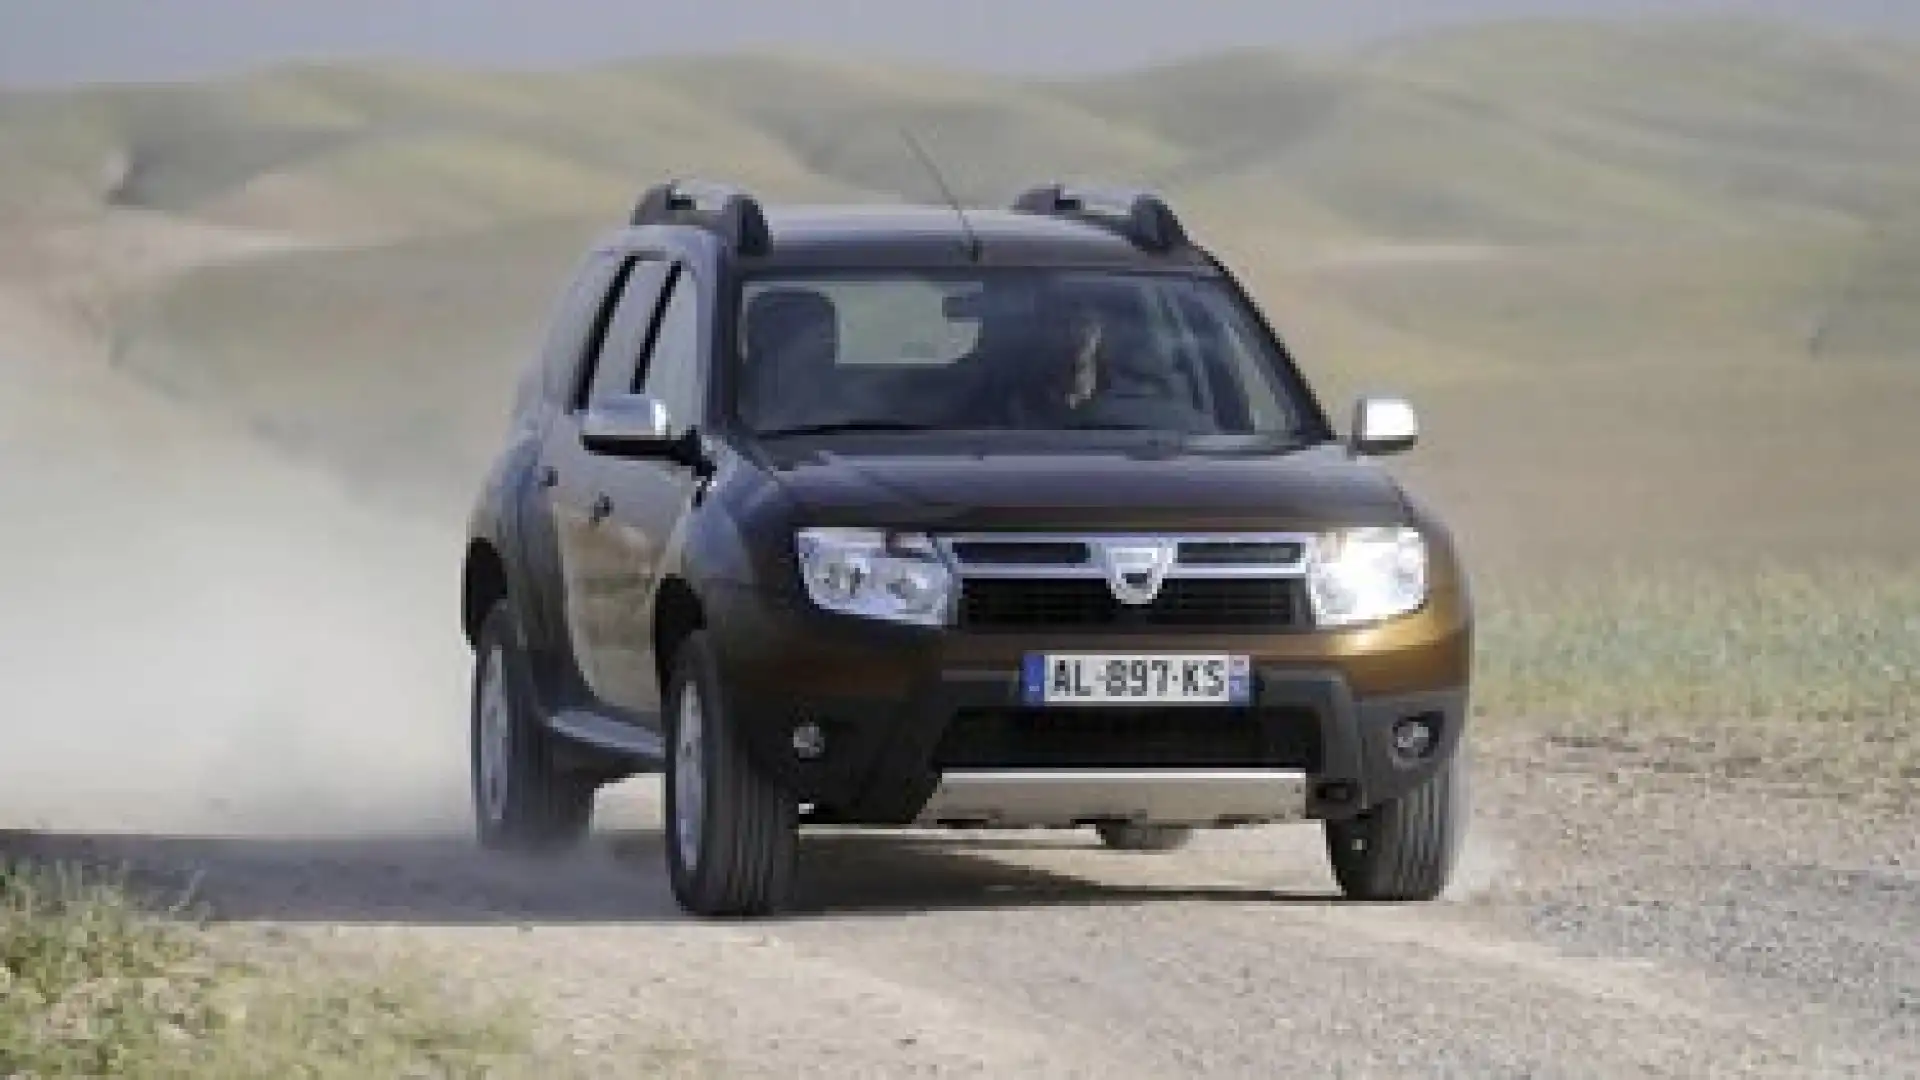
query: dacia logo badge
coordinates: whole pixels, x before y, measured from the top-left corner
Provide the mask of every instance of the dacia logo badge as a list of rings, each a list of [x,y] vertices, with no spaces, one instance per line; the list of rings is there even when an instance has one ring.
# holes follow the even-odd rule
[[[1141,606],[1153,603],[1175,558],[1176,548],[1172,541],[1130,540],[1101,543],[1098,548],[1103,569],[1112,594],[1121,603],[1133,606]]]

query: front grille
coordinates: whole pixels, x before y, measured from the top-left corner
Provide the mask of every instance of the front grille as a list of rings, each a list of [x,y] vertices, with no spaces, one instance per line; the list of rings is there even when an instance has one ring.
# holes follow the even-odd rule
[[[1298,578],[1168,578],[1152,605],[1126,606],[1114,598],[1105,580],[1089,578],[1052,579],[972,579],[963,583],[961,623],[971,629],[1000,630],[1185,627],[1296,629],[1305,625],[1307,610]]]
[[[1053,567],[1085,565],[1089,559],[1089,548],[1085,542],[1032,540],[1028,541],[959,541],[952,547],[957,557],[964,563],[980,566],[1032,566]]]
[[[1321,768],[1320,728],[1312,712],[1296,708],[1132,708],[963,710],[953,717],[936,751],[935,765],[939,768],[1287,768],[1317,771]]]
[[[1305,558],[1305,543],[1297,541],[1183,541],[1178,548],[1178,561],[1181,565],[1199,567],[1286,567],[1298,565]]]

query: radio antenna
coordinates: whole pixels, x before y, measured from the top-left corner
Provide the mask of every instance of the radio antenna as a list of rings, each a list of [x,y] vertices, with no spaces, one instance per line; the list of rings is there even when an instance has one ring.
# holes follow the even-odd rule
[[[899,133],[929,174],[945,200],[954,212],[966,237],[970,261],[979,261],[982,249],[980,239],[973,229],[961,204],[948,185],[934,161],[908,129],[902,127]]]

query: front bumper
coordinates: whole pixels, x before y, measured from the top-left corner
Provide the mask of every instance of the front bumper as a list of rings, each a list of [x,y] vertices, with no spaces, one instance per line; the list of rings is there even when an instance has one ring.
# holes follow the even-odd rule
[[[1471,627],[1463,596],[1438,593],[1424,610],[1387,626],[1334,633],[1126,635],[975,634],[901,627],[830,615],[744,589],[710,601],[710,620],[729,708],[758,764],[815,808],[815,820],[855,824],[1060,825],[1115,819],[1203,825],[1347,817],[1415,790],[1455,753],[1468,716]],[[1020,659],[1028,650],[1236,652],[1253,658],[1254,700],[1245,710],[1028,710],[1020,701]],[[1437,736],[1428,752],[1410,761],[1395,753],[1391,730],[1407,717],[1424,720]],[[824,755],[805,761],[793,749],[793,729],[807,721],[826,732]]]

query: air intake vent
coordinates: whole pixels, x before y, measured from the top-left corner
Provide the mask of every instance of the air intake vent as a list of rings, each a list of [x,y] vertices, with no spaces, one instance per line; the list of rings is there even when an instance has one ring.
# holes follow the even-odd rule
[[[1089,578],[1065,579],[976,579],[965,582],[962,607],[963,626],[983,630],[1105,629],[1147,629],[1169,627],[1256,629],[1281,631],[1304,628],[1307,609],[1299,579],[1275,578],[1229,579],[1167,579],[1154,603],[1138,607],[1119,603],[1104,580]]]

